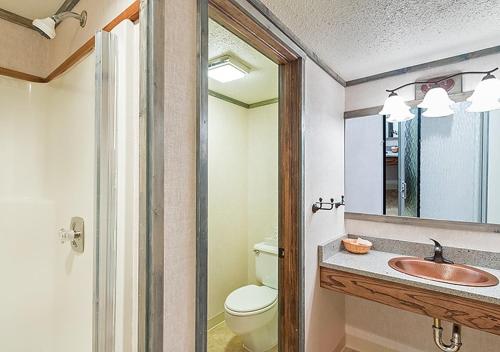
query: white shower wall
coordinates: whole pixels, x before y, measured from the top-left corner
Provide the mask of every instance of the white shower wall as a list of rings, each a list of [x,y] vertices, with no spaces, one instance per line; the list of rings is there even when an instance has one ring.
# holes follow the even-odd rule
[[[54,308],[53,296],[55,291],[54,254],[55,256],[54,202],[47,197],[46,171],[48,154],[45,148],[47,137],[45,127],[45,113],[38,108],[45,103],[47,92],[42,86],[0,76],[0,161],[2,166],[0,174],[0,275],[2,279],[2,290],[0,294],[0,339],[3,350],[16,352],[27,351],[53,352],[54,334],[52,319]],[[29,340],[24,337],[27,330],[31,333]]]
[[[0,174],[0,270],[4,289],[0,294],[0,350],[12,352],[88,352],[92,350],[94,237],[96,154],[95,113],[95,55],[91,54],[60,77],[46,84],[35,84],[0,76],[0,161],[3,167]],[[139,27],[128,21],[124,21],[113,30],[117,51],[116,100],[117,206],[116,334],[116,352],[135,352],[137,345],[138,279],[138,242],[139,86]],[[61,244],[58,238],[59,228],[68,228],[72,216],[82,217],[85,222],[85,251],[81,254],[73,251],[69,243]]]
[[[5,288],[0,295],[0,338],[2,350],[15,352],[36,351],[43,352],[90,351],[92,338],[92,291],[94,162],[94,58],[92,54],[64,75],[48,84],[36,84],[0,77],[0,159],[3,166],[0,175],[0,235],[2,243],[0,247],[0,274]],[[86,241],[84,254],[76,254],[68,243],[62,244],[58,241],[57,230],[62,227],[68,228],[71,216],[82,216],[85,221]]]

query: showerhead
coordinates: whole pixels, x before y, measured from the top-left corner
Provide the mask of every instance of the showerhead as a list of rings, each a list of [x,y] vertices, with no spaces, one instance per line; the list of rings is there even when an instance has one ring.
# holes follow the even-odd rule
[[[85,26],[87,18],[87,13],[88,12],[84,11],[80,14],[72,12],[64,12],[42,19],[36,19],[32,21],[33,26],[40,30],[43,35],[50,39],[55,38],[56,34],[55,28],[57,24],[61,22],[67,18],[73,18],[78,19],[82,28]]]

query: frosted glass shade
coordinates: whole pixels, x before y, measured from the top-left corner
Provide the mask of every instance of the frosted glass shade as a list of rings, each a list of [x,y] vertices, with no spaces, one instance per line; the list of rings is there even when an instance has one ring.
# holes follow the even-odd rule
[[[429,90],[425,96],[423,102],[418,105],[419,108],[427,109],[421,114],[425,117],[439,117],[448,116],[454,114],[454,111],[450,108],[454,103],[449,97],[447,91],[440,87],[436,87]]]
[[[405,111],[403,111],[395,112],[388,117],[387,120],[387,121],[391,123],[395,123],[407,121],[412,119],[416,116],[408,110]]]
[[[392,123],[406,121],[411,119],[415,117],[410,111],[410,107],[406,104],[403,98],[392,92],[391,94],[386,100],[382,109],[379,113],[381,115],[388,115],[387,121],[392,122]]]
[[[500,80],[496,79],[493,75],[489,75],[480,82],[474,91],[471,97],[466,100],[472,103],[466,110],[468,112],[483,112],[495,110],[500,109]]]

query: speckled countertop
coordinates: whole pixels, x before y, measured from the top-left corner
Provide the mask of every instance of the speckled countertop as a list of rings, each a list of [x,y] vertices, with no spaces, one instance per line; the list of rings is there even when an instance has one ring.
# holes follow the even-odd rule
[[[332,243],[320,247],[320,259],[319,266],[380,279],[431,290],[448,294],[500,305],[500,285],[489,287],[474,287],[454,285],[420,278],[408,275],[395,270],[388,265],[388,261],[393,258],[402,256],[402,254],[372,250],[368,253],[363,255],[352,254],[343,250],[339,245],[339,241],[335,241],[338,249],[333,251]],[[479,267],[479,268],[492,274],[500,278],[500,270],[489,268]]]

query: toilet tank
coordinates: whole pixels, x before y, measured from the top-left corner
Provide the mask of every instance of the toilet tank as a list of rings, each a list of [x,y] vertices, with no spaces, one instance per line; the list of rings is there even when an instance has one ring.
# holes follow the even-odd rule
[[[255,260],[256,274],[256,279],[265,286],[273,288],[278,290],[278,247],[274,244],[270,242],[261,242],[254,245]]]

